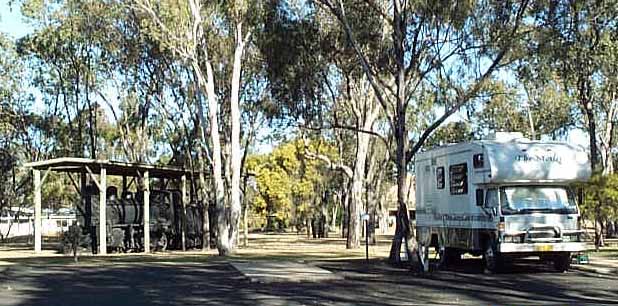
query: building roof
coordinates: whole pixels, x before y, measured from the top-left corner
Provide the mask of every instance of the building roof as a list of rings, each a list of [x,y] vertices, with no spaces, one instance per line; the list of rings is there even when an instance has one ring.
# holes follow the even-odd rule
[[[94,174],[98,174],[102,168],[106,169],[107,175],[126,176],[133,177],[143,175],[144,172],[148,171],[150,177],[159,178],[177,179],[186,174],[189,179],[192,173],[190,170],[177,167],[143,164],[139,163],[131,163],[116,161],[82,158],[64,157],[40,161],[27,163],[23,166],[39,170],[49,170],[57,172],[80,173],[86,171],[87,166]]]

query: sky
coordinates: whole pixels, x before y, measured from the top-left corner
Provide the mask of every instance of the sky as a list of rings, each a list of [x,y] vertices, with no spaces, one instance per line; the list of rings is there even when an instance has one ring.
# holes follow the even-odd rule
[[[30,33],[33,29],[23,21],[22,16],[17,5],[13,4],[12,8],[8,6],[8,0],[0,0],[0,31],[7,33],[13,38],[18,38]]]
[[[0,0],[0,32],[8,34],[11,38],[16,39],[24,36],[32,32],[33,28],[29,25],[25,23],[17,5],[13,4],[13,6],[9,8],[8,1],[10,0]],[[587,133],[579,129],[574,129],[568,133],[566,141],[570,143],[582,146],[587,148],[589,146],[588,141]],[[43,111],[44,106],[40,94],[35,93],[36,100],[35,105],[35,110]],[[450,117],[446,122],[461,120],[460,115],[456,114]],[[257,150],[266,153],[263,151],[270,151],[270,145],[266,145],[266,147],[261,147]],[[113,121],[111,111],[106,106],[106,111],[110,121]]]

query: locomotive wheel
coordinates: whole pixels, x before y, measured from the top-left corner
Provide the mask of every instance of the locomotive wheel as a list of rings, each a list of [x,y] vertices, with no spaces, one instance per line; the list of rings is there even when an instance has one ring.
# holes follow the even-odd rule
[[[168,240],[166,235],[164,234],[162,234],[161,238],[159,240],[159,244],[161,248],[162,251],[166,251],[166,250],[168,246]]]
[[[169,242],[164,232],[158,240],[157,238],[154,242],[154,245],[150,245],[154,248],[153,249],[160,251],[164,251],[167,250],[167,246],[169,245]]]

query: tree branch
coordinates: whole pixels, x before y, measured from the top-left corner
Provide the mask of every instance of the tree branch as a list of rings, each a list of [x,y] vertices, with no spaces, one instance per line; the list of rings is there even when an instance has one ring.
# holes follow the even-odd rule
[[[417,141],[412,145],[413,141],[410,141],[410,148],[406,155],[406,161],[409,162],[413,156],[417,153],[430,135],[436,129],[451,115],[456,112],[476,95],[489,76],[499,67],[502,60],[508,51],[517,31],[526,8],[528,4],[528,0],[523,0],[516,17],[516,20],[513,29],[508,37],[508,43],[504,46],[502,48],[492,63],[485,72],[471,88],[465,93],[459,96],[455,105],[448,110],[427,128],[423,132]]]
[[[302,129],[306,129],[316,131],[328,130],[332,129],[347,130],[360,133],[368,134],[377,137],[388,146],[389,144],[387,138],[382,135],[374,131],[367,130],[359,128],[352,126],[340,125],[336,123],[329,126],[316,127],[301,125],[297,125],[295,126]]]
[[[381,89],[376,82],[372,71],[366,58],[354,36],[346,17],[343,2],[339,0],[339,10],[326,0],[318,0],[317,3],[321,3],[323,7],[328,8],[331,12],[340,22],[343,26],[348,39],[352,45],[355,52],[359,58],[362,67],[371,85],[376,93],[376,97],[384,109],[387,117],[391,125],[395,123],[393,116],[388,111],[388,104]]]
[[[353,173],[352,169],[348,166],[347,166],[340,162],[338,163],[333,163],[330,159],[330,158],[322,154],[315,153],[309,151],[306,144],[305,143],[304,156],[310,159],[318,159],[322,161],[326,164],[328,168],[335,171],[339,171],[345,174],[348,178],[352,178],[353,177]]]

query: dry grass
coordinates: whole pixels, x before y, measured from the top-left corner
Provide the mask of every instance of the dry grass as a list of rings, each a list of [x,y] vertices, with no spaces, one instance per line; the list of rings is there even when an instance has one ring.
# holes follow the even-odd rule
[[[304,235],[300,235],[287,233],[281,234],[251,234],[248,247],[240,248],[234,256],[242,258],[274,258],[306,260],[350,259],[364,258],[366,249],[363,241],[360,249],[346,249],[346,241],[342,238],[328,238],[316,239],[308,238]],[[383,258],[388,256],[390,245],[390,238],[385,236],[379,236],[376,245],[369,245],[369,258]]]
[[[346,249],[345,238],[332,238],[314,239],[292,233],[252,233],[249,237],[249,246],[240,248],[229,258],[236,259],[259,260],[267,259],[272,260],[291,260],[302,261],[354,259],[366,258],[364,242],[359,249]],[[191,250],[186,252],[178,251],[159,252],[151,254],[130,253],[126,254],[112,254],[103,256],[87,254],[80,256],[80,265],[130,264],[147,263],[181,263],[202,262],[208,260],[220,260],[215,250],[202,251],[198,250]],[[60,265],[73,263],[73,258],[56,252],[53,244],[48,244],[41,254],[34,254],[32,246],[25,244],[13,244],[11,245],[0,245],[0,266],[16,264],[39,265]],[[369,258],[387,258],[390,245],[390,237],[379,236],[377,245],[369,245]]]

